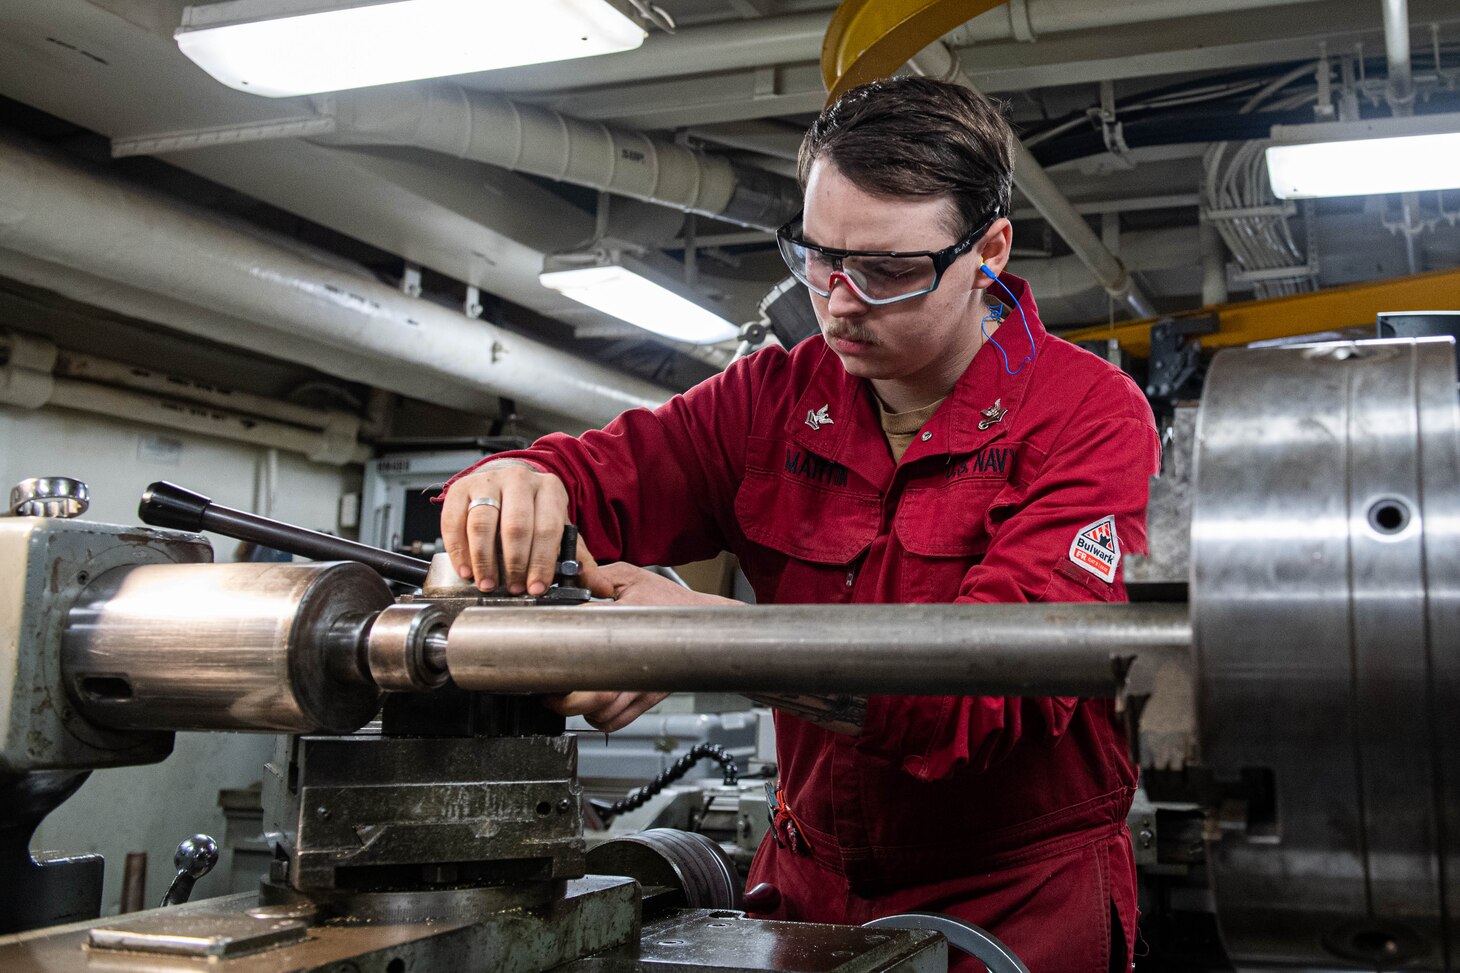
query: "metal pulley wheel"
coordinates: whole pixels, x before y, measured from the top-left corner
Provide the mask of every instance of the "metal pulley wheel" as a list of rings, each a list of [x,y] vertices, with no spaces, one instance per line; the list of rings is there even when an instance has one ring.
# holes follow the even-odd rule
[[[907,913],[878,918],[863,924],[867,928],[886,928],[935,931],[943,934],[951,946],[975,958],[985,965],[990,973],[1030,973],[1027,967],[1012,950],[1001,941],[977,925],[942,914],[930,913]]]
[[[701,833],[662,828],[653,829],[604,842],[587,854],[589,873],[624,876],[636,879],[645,889],[645,899],[651,898],[654,889],[667,889],[683,898],[674,904],[690,908],[740,910],[743,890],[734,864],[716,842]]]

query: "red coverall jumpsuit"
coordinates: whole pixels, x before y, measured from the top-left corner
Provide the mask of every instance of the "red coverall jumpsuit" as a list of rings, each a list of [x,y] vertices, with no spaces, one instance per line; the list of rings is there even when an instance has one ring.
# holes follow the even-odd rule
[[[1160,450],[1150,410],[1134,383],[1114,366],[1045,332],[1025,282],[1005,274],[1026,315],[1037,353],[1019,369],[1030,345],[1018,314],[1011,311],[996,336],[1017,374],[1009,374],[994,344],[986,344],[895,467],[867,383],[848,375],[821,338],[756,353],[653,411],[634,410],[579,438],[553,434],[514,455],[559,476],[568,487],[573,517],[597,560],[674,565],[733,551],[762,604],[1123,601],[1125,590],[1098,523],[1111,516],[1119,553],[1145,552],[1145,504]],[[941,911],[976,923],[1003,939],[1035,973],[1088,973],[1128,967],[1136,913],[1133,857],[1125,822],[1136,779],[1110,701],[1063,698],[872,697],[860,736],[838,735],[789,715],[776,715],[781,794],[810,847],[797,852],[766,836],[753,865],[749,884],[771,881],[783,894],[776,918],[848,924],[909,910]],[[1106,559],[1079,558],[1075,537],[1088,529],[1105,541]]]

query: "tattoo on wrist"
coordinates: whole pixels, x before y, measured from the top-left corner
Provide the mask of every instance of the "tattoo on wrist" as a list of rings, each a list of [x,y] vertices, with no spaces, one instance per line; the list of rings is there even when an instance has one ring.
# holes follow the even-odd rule
[[[848,735],[856,735],[860,733],[865,722],[867,701],[866,696],[836,695],[787,694],[772,693],[768,694],[746,694],[748,698],[820,726],[832,732]]]

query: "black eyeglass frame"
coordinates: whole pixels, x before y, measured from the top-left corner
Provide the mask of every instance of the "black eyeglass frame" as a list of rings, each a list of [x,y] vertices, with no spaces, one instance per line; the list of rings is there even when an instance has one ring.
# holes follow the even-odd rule
[[[865,296],[857,286],[852,286],[858,298],[869,304],[880,306],[898,302],[931,293],[938,287],[944,274],[951,265],[985,235],[999,217],[994,214],[980,227],[948,247],[935,251],[850,250],[820,246],[793,235],[791,228],[803,220],[804,209],[776,230],[778,246],[784,261],[795,277],[817,295],[825,298],[830,297],[830,289],[822,290],[800,275],[786,258],[784,245],[789,244],[815,251],[833,259],[834,272],[844,272],[841,262],[849,257],[879,257],[902,258],[928,257],[932,259],[934,270],[933,282],[927,288],[891,298],[877,299]]]

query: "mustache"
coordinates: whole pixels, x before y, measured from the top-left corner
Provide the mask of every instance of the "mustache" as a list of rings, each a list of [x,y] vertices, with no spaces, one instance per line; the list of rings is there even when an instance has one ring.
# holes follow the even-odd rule
[[[826,337],[876,345],[880,343],[873,332],[865,328],[846,323],[840,323],[827,326]]]

